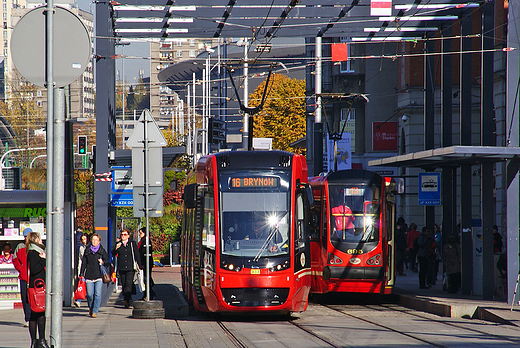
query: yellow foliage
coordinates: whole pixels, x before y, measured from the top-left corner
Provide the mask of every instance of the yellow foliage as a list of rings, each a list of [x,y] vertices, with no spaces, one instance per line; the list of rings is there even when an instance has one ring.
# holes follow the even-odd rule
[[[273,149],[285,150],[295,153],[303,153],[302,149],[293,148],[289,144],[305,136],[306,130],[305,80],[300,80],[287,77],[281,74],[273,74],[270,79],[266,99],[262,110],[254,116],[254,123],[253,136],[259,138],[273,138]],[[249,106],[254,107],[260,104],[266,81],[263,81],[250,96]]]

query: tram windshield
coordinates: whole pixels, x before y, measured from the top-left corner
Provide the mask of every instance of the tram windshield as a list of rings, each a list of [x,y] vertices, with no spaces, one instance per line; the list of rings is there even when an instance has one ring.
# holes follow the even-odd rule
[[[359,185],[354,186],[346,185],[329,185],[330,208],[331,224],[331,233],[330,237],[332,244],[338,247],[336,244],[374,242],[379,240],[380,228],[380,192],[379,188],[375,186]]]
[[[269,257],[289,254],[290,236],[289,224],[290,218],[290,187],[289,174],[282,172],[259,172],[243,171],[245,172],[224,173],[220,175],[221,200],[220,205],[221,213],[221,249],[223,254],[234,256],[251,257],[255,260],[264,257]]]

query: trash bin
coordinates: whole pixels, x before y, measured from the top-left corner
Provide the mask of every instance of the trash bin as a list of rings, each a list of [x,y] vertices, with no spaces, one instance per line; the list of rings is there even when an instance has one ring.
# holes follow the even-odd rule
[[[179,242],[175,242],[171,244],[170,245],[170,266],[179,264],[180,248],[180,244]]]

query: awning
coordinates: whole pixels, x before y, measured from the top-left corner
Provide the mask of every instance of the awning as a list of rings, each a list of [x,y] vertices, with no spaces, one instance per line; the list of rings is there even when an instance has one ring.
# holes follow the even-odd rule
[[[453,146],[428,150],[402,155],[368,161],[368,166],[414,167],[425,168],[434,168],[450,166],[451,167],[458,167],[462,165],[474,165],[483,163],[496,162],[518,158],[520,158],[520,147],[501,147],[479,146]]]

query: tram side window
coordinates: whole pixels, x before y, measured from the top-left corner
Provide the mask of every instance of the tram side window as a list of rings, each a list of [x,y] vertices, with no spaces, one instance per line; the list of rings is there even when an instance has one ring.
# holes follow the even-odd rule
[[[203,246],[207,247],[213,250],[215,249],[215,224],[214,203],[214,199],[213,194],[210,189],[210,191],[205,193],[204,200],[204,215],[203,219],[204,219],[203,229],[202,242]]]
[[[321,197],[320,195],[319,199],[315,199],[314,204],[311,208],[311,214],[310,235],[310,240],[313,241],[319,241],[320,233],[320,225],[321,203]]]
[[[296,199],[295,214],[296,212],[295,221],[296,225],[295,232],[295,249],[298,250],[305,247],[305,225],[304,202],[302,194],[298,194]]]

